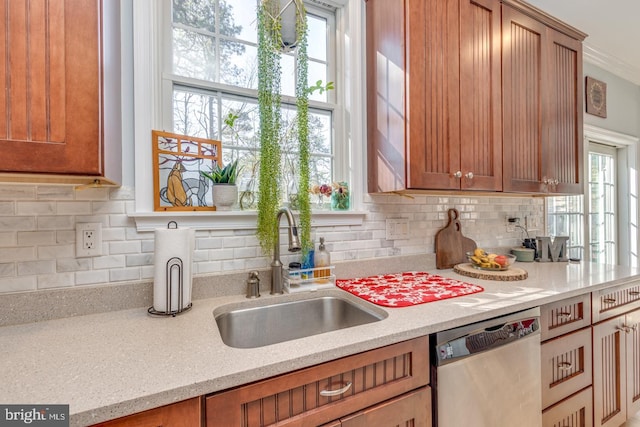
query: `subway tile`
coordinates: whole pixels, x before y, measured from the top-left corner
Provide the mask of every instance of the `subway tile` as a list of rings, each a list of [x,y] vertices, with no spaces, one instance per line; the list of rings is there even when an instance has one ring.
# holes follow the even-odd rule
[[[26,276],[24,277],[0,278],[0,293],[5,292],[12,292],[31,291],[37,289],[37,276]]]
[[[86,188],[82,189],[77,189],[75,192],[75,200],[107,200],[109,196],[109,188]]]
[[[43,259],[48,259],[69,258],[75,256],[75,244],[68,244],[64,245],[53,245],[37,246],[37,253],[38,259],[45,260]]]
[[[0,231],[13,231],[36,230],[36,217],[32,216],[0,216]]]
[[[0,202],[0,216],[8,216],[15,215],[15,203],[12,201],[8,202]]]
[[[79,271],[75,273],[75,284],[80,285],[99,284],[108,283],[109,279],[109,270],[93,270],[91,271]]]
[[[17,242],[18,246],[45,245],[49,245],[55,243],[55,231],[19,231],[17,234]]]
[[[111,255],[107,256],[103,256],[95,257],[92,260],[92,265],[94,269],[109,269],[120,268],[125,267],[125,263],[126,259],[124,255]]]
[[[83,201],[68,201],[63,202],[59,202],[56,204],[57,208],[57,215],[88,215],[92,214],[91,203]]]
[[[6,232],[0,232],[0,247],[13,247],[17,245],[17,232],[8,231]]]
[[[115,242],[109,242],[109,254],[132,254],[141,252],[141,245],[140,241],[117,241]]]
[[[149,265],[153,265],[154,263],[153,255],[149,254],[142,254],[138,255],[135,254],[131,255],[126,255],[126,267]]]
[[[16,204],[16,215],[51,215],[56,213],[56,203],[51,201],[17,201]]]
[[[72,200],[74,196],[74,191],[73,187],[67,186],[51,186],[47,185],[45,186],[38,186],[36,190],[36,198],[39,200]]]
[[[38,216],[37,219],[37,226],[38,230],[47,230],[70,229],[75,229],[75,224],[73,216]]]
[[[35,199],[36,195],[36,186],[11,185],[7,184],[3,184],[0,188],[0,200],[31,200]]]
[[[16,264],[12,262],[13,263],[9,263],[3,262],[4,263],[0,263],[0,277],[12,277],[16,276]]]
[[[18,271],[18,276],[28,276],[40,274],[50,274],[56,271],[56,265],[55,261],[49,260],[45,260],[41,261],[26,261],[17,263]]]
[[[23,261],[34,260],[36,257],[36,252],[35,247],[17,247],[13,248],[0,248],[0,260],[5,262],[10,261]]]
[[[91,270],[92,264],[91,258],[71,258],[67,259],[60,259],[56,260],[56,270],[61,273],[66,272],[87,271]]]
[[[139,280],[141,275],[140,274],[140,268],[137,267],[133,268],[125,268],[113,269],[109,271],[109,278],[111,282],[126,281],[130,281]]]
[[[37,279],[37,285],[38,289],[45,289],[66,287],[70,287],[75,285],[75,277],[74,273],[59,273],[55,274],[38,275]]]

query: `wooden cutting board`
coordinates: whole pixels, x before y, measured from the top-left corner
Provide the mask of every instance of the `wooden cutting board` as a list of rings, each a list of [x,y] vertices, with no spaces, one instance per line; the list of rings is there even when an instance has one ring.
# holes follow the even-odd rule
[[[508,281],[513,281],[524,280],[528,278],[528,272],[522,268],[512,267],[504,271],[496,271],[480,270],[475,268],[469,263],[454,265],[453,270],[459,274],[469,277],[487,280]]]
[[[448,210],[449,223],[446,226],[437,232],[435,239],[436,268],[441,269],[448,269],[458,264],[467,262],[466,252],[473,251],[477,246],[474,240],[466,237],[462,234],[461,225],[458,219],[460,214],[457,209],[453,208]]]

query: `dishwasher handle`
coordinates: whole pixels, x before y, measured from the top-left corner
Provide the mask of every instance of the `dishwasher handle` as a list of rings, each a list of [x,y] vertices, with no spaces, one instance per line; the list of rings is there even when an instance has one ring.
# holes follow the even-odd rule
[[[458,337],[436,345],[436,349],[438,365],[449,363],[453,361],[502,346],[526,337],[540,333],[539,316],[533,316],[488,327],[470,332]]]

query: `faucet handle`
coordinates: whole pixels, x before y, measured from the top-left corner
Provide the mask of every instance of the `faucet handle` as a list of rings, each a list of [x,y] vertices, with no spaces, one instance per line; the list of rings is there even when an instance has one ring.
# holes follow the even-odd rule
[[[257,271],[251,271],[247,280],[247,291],[246,298],[256,298],[260,297],[259,286],[260,288],[260,282]]]

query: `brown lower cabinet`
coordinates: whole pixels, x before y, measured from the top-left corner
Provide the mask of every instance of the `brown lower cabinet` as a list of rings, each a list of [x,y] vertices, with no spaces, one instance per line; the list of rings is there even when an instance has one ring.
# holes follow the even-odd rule
[[[630,416],[640,411],[640,309],[601,322],[593,327],[594,367],[593,383],[594,387],[594,426],[601,427],[620,426]]]
[[[593,426],[592,407],[592,387],[589,387],[579,392],[542,412],[542,417],[543,423],[543,427],[589,427]]]
[[[110,421],[94,425],[93,427],[198,427],[202,426],[202,398],[198,397],[135,414]]]
[[[429,362],[428,337],[422,337],[328,362],[212,395],[206,398],[206,427],[236,426],[245,427],[277,425],[282,426],[305,426],[334,425],[357,426],[361,425],[387,427],[395,426],[407,420],[415,420],[414,424],[420,426],[430,426],[431,415],[429,382]]]

